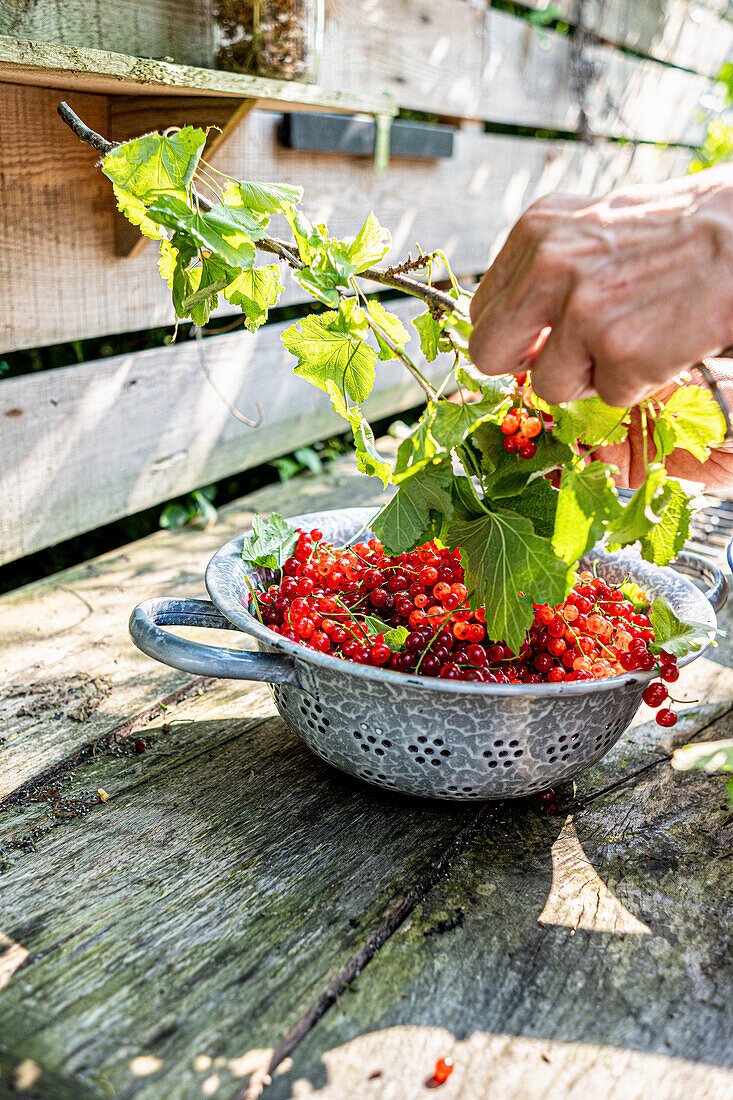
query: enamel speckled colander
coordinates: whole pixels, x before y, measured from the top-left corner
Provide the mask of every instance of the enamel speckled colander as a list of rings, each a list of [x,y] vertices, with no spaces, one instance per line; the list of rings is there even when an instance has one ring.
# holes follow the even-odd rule
[[[455,800],[499,799],[526,795],[572,777],[604,755],[628,727],[640,705],[642,691],[655,673],[634,672],[604,680],[532,685],[483,684],[432,679],[347,662],[286,641],[249,613],[246,575],[258,584],[265,575],[243,565],[241,536],[219,549],[206,570],[206,584],[212,601],[168,598],[149,599],[135,608],[129,625],[133,641],[143,652],[171,666],[199,675],[269,682],[279,714],[314,753],[341,770],[380,787],[416,795]],[[654,567],[630,551],[609,554],[594,550],[585,560],[598,562],[599,575],[618,584],[629,573],[651,596],[664,595],[680,617],[716,626],[716,610],[724,603],[727,591],[723,574],[712,565],[682,554],[675,569]],[[374,509],[348,509],[290,517],[291,526],[322,530],[327,541],[344,543],[361,531],[374,514]],[[178,625],[238,629],[256,638],[258,653],[202,645],[173,635],[160,628]],[[705,595],[690,578],[708,586]]]

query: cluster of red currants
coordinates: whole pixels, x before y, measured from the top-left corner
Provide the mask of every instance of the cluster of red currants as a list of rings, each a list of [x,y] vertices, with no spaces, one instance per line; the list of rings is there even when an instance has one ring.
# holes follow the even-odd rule
[[[538,684],[599,679],[638,669],[651,672],[658,660],[648,649],[654,635],[648,616],[638,613],[622,591],[587,572],[581,573],[567,599],[557,606],[535,605],[533,623],[517,655],[502,642],[488,639],[484,609],[471,609],[458,550],[449,550],[430,543],[410,552],[390,557],[376,539],[339,549],[323,542],[321,531],[300,532],[292,556],[284,562],[282,581],[256,594],[257,611],[263,622],[286,639],[353,662],[455,681]],[[662,654],[660,675],[670,683],[678,677],[674,656]],[[398,647],[387,643],[388,630],[405,627],[404,643]],[[660,683],[648,686],[649,699],[667,691]],[[674,712],[660,711],[656,719],[663,725],[673,724],[666,716]],[[386,627],[375,631],[374,619]]]
[[[528,460],[534,457],[537,451],[537,440],[543,431],[550,431],[554,424],[551,415],[533,409],[533,393],[528,375],[524,374],[518,377],[519,404],[511,409],[504,417],[500,424],[500,430],[503,436],[502,443],[504,451],[510,454],[517,454],[520,458]]]

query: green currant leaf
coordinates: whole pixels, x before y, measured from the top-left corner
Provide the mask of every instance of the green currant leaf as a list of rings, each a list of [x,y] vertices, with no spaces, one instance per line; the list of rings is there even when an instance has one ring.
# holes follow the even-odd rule
[[[699,769],[709,773],[722,771],[727,772],[733,772],[733,739],[721,739],[716,741],[710,741],[683,746],[674,751],[671,761],[672,767],[677,770],[684,771],[692,769]]]
[[[302,287],[316,299],[333,307],[339,307],[340,296],[337,288],[340,282],[334,280],[329,276],[325,276],[306,267],[295,272],[295,277]]]
[[[554,434],[542,433],[535,441],[537,445],[536,455],[529,459],[523,459],[517,454],[508,454],[503,448],[503,435],[494,423],[485,423],[479,425],[470,438],[482,455],[482,466],[486,496],[490,500],[516,496],[529,484],[546,474],[570,464],[575,456],[568,445],[559,441]]]
[[[665,404],[661,414],[661,419],[671,434],[674,448],[688,450],[698,461],[703,462],[709,457],[710,449],[721,444],[725,435],[725,422],[721,412],[714,398],[708,389],[698,386],[684,386],[676,390]]]
[[[373,212],[370,212],[358,234],[348,248],[348,258],[352,274],[362,271],[381,260],[388,251],[391,245],[391,236],[388,230],[381,226]]]
[[[121,144],[105,156],[102,165],[102,171],[116,186],[140,200],[146,201],[159,196],[174,196],[183,202],[187,202],[187,192],[199,162],[207,134],[203,130],[187,126],[177,132],[166,135],[151,133]]]
[[[485,606],[487,633],[491,639],[504,641],[517,654],[533,621],[533,601],[557,604],[565,598],[570,587],[572,572],[554,553],[549,539],[538,536],[529,520],[515,513],[501,510],[490,513],[480,518],[454,523],[448,531],[448,545],[452,548],[459,548],[473,607]]]
[[[660,464],[654,464],[648,468],[647,475],[641,486],[623,508],[618,519],[608,532],[608,543],[611,550],[617,549],[648,537],[654,525],[659,522],[660,516],[669,500],[670,492],[667,488],[667,478],[665,469]]]
[[[503,499],[502,507],[518,514],[531,521],[536,533],[543,537],[552,538],[555,528],[559,496],[558,492],[547,479],[539,478],[528,484],[521,494]]]
[[[309,264],[317,249],[328,240],[328,229],[323,225],[314,226],[300,211],[294,209],[291,204],[285,202],[282,207],[284,215],[292,231],[298,247],[300,258],[304,263]]]
[[[452,508],[450,489],[452,478],[451,464],[448,460],[434,462],[418,471],[411,479],[403,484],[381,514],[376,517],[372,526],[376,536],[383,542],[389,553],[398,554],[412,549],[433,537],[436,523],[442,526],[443,517],[450,519]]]
[[[642,587],[635,582],[628,580],[623,583],[620,588],[624,596],[632,602],[635,612],[642,612],[646,613],[650,604],[649,597]]]
[[[387,311],[379,300],[373,299],[368,301],[368,309],[373,321],[399,349],[403,350],[410,337],[399,318],[395,315]],[[375,334],[379,348],[379,359],[385,361],[396,358],[394,351],[388,346],[377,331]]]
[[[367,630],[368,634],[373,635],[383,634],[391,630],[391,625],[385,622],[376,616],[369,615],[365,615],[362,621]]]
[[[255,213],[271,215],[279,211],[284,211],[286,206],[299,203],[303,196],[303,188],[282,184],[265,183],[249,181],[227,181],[225,196],[229,204],[231,194],[234,205],[244,207]]]
[[[397,652],[403,650],[406,640],[409,635],[409,631],[403,626],[389,629],[385,634],[384,640],[392,652]]]
[[[430,402],[415,428],[401,443],[398,449],[394,480],[396,484],[411,477],[420,469],[424,468],[438,453],[439,448],[431,433],[432,417],[434,409],[434,404]]]
[[[191,210],[187,203],[173,196],[163,196],[153,200],[148,207],[148,214],[160,224],[172,229],[182,231],[193,239],[199,247],[216,253],[228,264],[234,267],[251,267],[254,261],[255,251],[253,241],[235,223],[231,218],[227,218],[221,211],[229,209],[221,206],[206,213]]]
[[[468,520],[483,516],[485,509],[479,498],[474,485],[468,477],[460,476],[454,476],[451,486],[452,512],[454,520]]]
[[[594,447],[602,443],[607,444],[617,443],[626,438],[628,428],[629,410],[606,405],[599,397],[592,397],[558,406],[548,406],[556,424],[552,434],[560,441],[569,445],[578,442]]]
[[[328,383],[333,383],[346,406],[348,399],[358,403],[365,401],[374,386],[376,353],[365,341],[355,338],[343,328],[344,322],[340,312],[330,311],[319,315],[307,316],[286,330],[282,336],[283,345],[299,360],[294,372],[329,394]]]
[[[225,287],[224,296],[229,303],[242,309],[246,316],[247,327],[253,331],[267,320],[269,307],[275,305],[284,289],[281,280],[278,266],[274,264],[260,268],[244,269]]]
[[[438,341],[441,335],[441,328],[430,312],[426,311],[412,320],[412,324],[418,333],[422,353],[429,362],[435,361],[438,353]]]
[[[488,390],[479,401],[467,403],[442,400],[435,404],[431,430],[433,437],[440,446],[447,450],[451,450],[461,445],[470,433],[480,424],[489,422],[498,423],[503,417],[510,404],[510,399],[501,393],[497,396]]]
[[[678,480],[667,479],[665,488],[668,493],[668,499],[660,515],[659,519],[641,539],[641,551],[644,558],[660,566],[666,565],[683,549],[689,534],[690,522],[693,511],[692,502]]]
[[[567,466],[563,469],[558,497],[555,525],[552,540],[553,550],[569,565],[576,563],[602,536],[607,526],[618,521],[622,508],[614,489],[612,474],[615,468],[597,460],[584,467]]]
[[[298,532],[281,516],[273,512],[268,519],[258,514],[253,519],[253,534],[243,539],[242,557],[245,562],[258,567],[276,569],[281,568],[285,561],[291,554],[297,542]]]
[[[348,417],[351,421],[355,447],[357,467],[361,473],[380,478],[385,487],[389,484],[393,473],[393,466],[378,453],[372,428],[368,422],[363,416]]]
[[[145,204],[133,194],[124,190],[117,185],[113,185],[113,192],[117,201],[118,209],[131,223],[139,228],[141,233],[150,239],[165,240],[165,234],[158,224],[149,218]]]
[[[658,653],[663,650],[680,659],[691,652],[698,652],[703,646],[713,639],[718,631],[706,624],[678,619],[667,598],[659,596],[653,600],[648,614],[654,633],[654,641],[648,646],[651,652]]]

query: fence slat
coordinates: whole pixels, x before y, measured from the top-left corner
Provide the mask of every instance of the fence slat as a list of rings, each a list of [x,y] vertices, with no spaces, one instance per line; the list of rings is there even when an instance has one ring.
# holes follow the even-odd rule
[[[624,0],[584,0],[582,12],[583,25],[604,40],[633,50],[643,55],[711,77],[716,77],[722,63],[733,58],[733,22],[722,17],[731,5],[724,2],[714,5],[696,0]],[[571,23],[577,18],[577,0],[559,0],[552,5]],[[547,0],[521,0],[526,6],[539,10],[547,8]]]

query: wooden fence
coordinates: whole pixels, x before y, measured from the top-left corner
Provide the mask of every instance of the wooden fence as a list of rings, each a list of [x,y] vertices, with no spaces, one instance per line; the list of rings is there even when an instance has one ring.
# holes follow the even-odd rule
[[[89,0],[53,0],[31,5],[0,0],[0,237],[5,304],[0,317],[0,352],[168,325],[173,319],[168,293],[157,272],[155,247],[134,243],[121,227],[108,183],[95,166],[95,154],[76,140],[57,118],[54,107],[63,95],[91,126],[115,139],[186,121],[216,123],[226,130],[212,161],[231,175],[298,183],[305,187],[304,211],[340,234],[353,233],[371,208],[393,232],[395,260],[415,246],[442,247],[464,278],[481,273],[511,222],[535,197],[552,190],[597,194],[624,182],[658,180],[682,173],[704,129],[700,106],[713,100],[719,65],[733,54],[733,29],[724,0],[590,0],[559,3],[571,33],[549,30],[478,0],[327,0],[325,49],[318,88],[215,71],[216,32],[209,0],[124,0],[101,6]],[[8,561],[240,470],[325,435],[339,427],[322,396],[293,380],[279,341],[282,323],[272,323],[256,333],[209,337],[202,346],[219,387],[244,410],[261,400],[265,423],[254,431],[236,421],[206,383],[192,342],[1,381],[0,562]],[[429,113],[457,125],[453,157],[426,161],[395,158],[381,177],[368,158],[287,150],[277,138],[281,112],[301,109],[377,113],[400,108]],[[416,393],[386,364],[372,406],[378,416],[413,404]],[[564,132],[563,138],[497,132],[498,125]],[[288,278],[284,303],[304,300],[298,284]],[[415,312],[413,302],[396,305],[405,318]],[[579,128],[591,143],[573,139]]]

